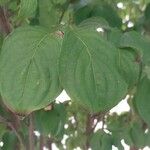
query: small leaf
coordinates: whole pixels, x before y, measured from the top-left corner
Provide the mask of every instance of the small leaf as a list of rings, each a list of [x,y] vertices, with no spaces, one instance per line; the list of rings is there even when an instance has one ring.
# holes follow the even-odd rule
[[[150,19],[150,2],[146,7],[144,14],[146,18],[146,19]]]
[[[91,17],[92,16],[98,17],[97,16],[104,18],[107,22],[108,20],[109,25],[113,27],[117,27],[120,28],[122,23],[121,20],[121,19],[118,15],[117,13],[112,6],[106,3],[103,3],[99,4],[99,2],[97,3],[96,4],[91,13]]]
[[[17,138],[15,134],[13,133],[15,132],[8,132],[6,133],[5,133],[2,139],[2,140],[4,143],[3,147],[0,149],[5,150],[11,150],[9,149],[14,150],[15,150],[17,146],[18,142],[19,143]]]
[[[97,132],[93,134],[90,141],[90,147],[94,150],[100,150],[102,146],[101,138],[102,140],[103,133],[99,132]]]
[[[3,136],[7,131],[7,129],[5,125],[1,123],[0,124],[0,139],[1,141]]]
[[[122,49],[119,49],[120,55],[119,71],[123,78],[125,80],[129,87],[127,88],[131,89],[137,84],[140,72],[140,66],[138,60],[136,60],[136,59],[138,55],[136,51],[130,48],[126,48]]]
[[[18,17],[22,19],[28,18],[34,16],[35,14],[35,12],[37,8],[37,0],[21,0],[20,5],[20,7]]]
[[[121,141],[120,137],[116,136],[117,135],[112,135],[112,137],[113,145],[117,147],[118,149],[119,150],[124,150],[124,148],[122,144],[121,145]]]
[[[39,0],[39,19],[40,25],[45,27],[51,31],[59,21],[60,13],[55,6],[50,0]]]
[[[102,132],[97,131],[97,132],[92,135],[90,142],[90,146],[92,149],[93,150],[108,150],[112,149],[112,139],[110,135]]]
[[[90,18],[90,13],[92,10],[92,9],[91,5],[87,5],[81,8],[76,11],[75,10],[74,16],[74,20],[76,24],[80,24],[80,23],[88,18]]]
[[[2,5],[2,6],[8,3],[10,0],[0,0],[0,5]]]
[[[58,59],[60,51],[61,44],[59,40],[52,34],[48,34],[43,28],[37,27],[23,27],[17,29],[6,38],[3,45],[1,54],[0,59],[0,91],[4,101],[5,105],[13,111],[19,114],[27,114],[35,110],[40,109],[46,106],[55,99],[61,90],[59,83],[58,74]]]
[[[149,56],[150,52],[149,50],[150,44],[150,42],[145,37],[138,33],[134,31],[130,31],[130,32],[123,33],[125,34],[121,37],[120,42],[120,47],[129,47],[138,51],[140,55],[143,54],[143,59],[145,63],[149,62],[150,60]]]
[[[37,130],[42,134],[46,136],[48,136],[49,133],[53,138],[62,138],[64,129],[64,125],[66,120],[66,113],[65,108],[63,104],[57,104],[55,105],[54,105],[53,109],[48,111],[40,110],[35,112],[35,126],[36,130]]]
[[[105,19],[98,17],[92,17],[90,18],[89,18],[83,21],[79,24],[79,27],[86,28],[88,28],[89,30],[89,28],[94,30],[95,31],[96,30],[97,31],[100,27],[104,33],[105,30],[107,30],[111,29],[108,23]]]
[[[107,37],[108,41],[109,41],[117,47],[119,46],[120,40],[121,37],[123,33],[119,30],[117,29],[111,29],[111,30],[107,32]]]
[[[89,4],[83,7],[82,7],[75,11],[74,16],[74,20],[76,24],[80,24],[83,20],[93,17],[99,17],[103,18],[108,22],[110,26],[115,27],[121,27],[121,20],[116,12],[111,5],[107,4],[108,3],[101,2],[101,4],[99,4],[99,2],[93,5]]]
[[[150,89],[150,80],[146,77],[144,77],[140,82],[137,89],[137,92],[136,92],[134,100],[138,111],[143,120],[150,126],[150,116],[149,118],[150,110],[150,91],[149,93]]]
[[[141,128],[143,128],[141,124],[137,122],[133,122],[132,127],[130,132],[132,141],[133,141],[133,143],[137,148],[141,148],[141,149],[145,147],[146,143],[146,134],[144,134],[144,130]]]

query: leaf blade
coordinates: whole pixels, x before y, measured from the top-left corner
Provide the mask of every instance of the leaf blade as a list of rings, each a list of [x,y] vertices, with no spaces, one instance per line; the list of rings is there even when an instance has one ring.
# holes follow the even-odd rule
[[[1,69],[0,79],[1,83],[1,87],[0,87],[3,99],[5,104],[11,109],[16,112],[23,113],[29,113],[34,110],[44,107],[49,103],[54,100],[54,99],[61,90],[59,83],[58,76],[58,58],[59,56],[61,43],[52,35],[47,34],[47,33],[43,28],[35,27],[24,27],[16,30],[4,41],[4,44],[2,49],[1,58],[0,63],[1,61],[0,71]],[[31,100],[31,105],[28,105]],[[12,79],[13,76],[13,81]]]

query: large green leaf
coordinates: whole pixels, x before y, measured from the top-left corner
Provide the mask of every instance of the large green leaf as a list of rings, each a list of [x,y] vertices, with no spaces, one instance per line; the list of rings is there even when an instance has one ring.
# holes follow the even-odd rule
[[[77,28],[71,29],[70,27],[66,33],[64,38],[60,60],[60,68],[61,80],[62,84],[69,95],[73,100],[76,100],[85,106],[87,106],[91,111],[96,112],[101,111],[105,111],[111,108],[115,105],[126,95],[128,86],[120,74],[118,70],[119,58],[119,51],[115,47],[100,36],[98,32],[90,30],[83,28]]]
[[[35,129],[39,131],[42,134],[46,136],[51,135],[51,137],[56,138],[62,138],[63,136],[64,126],[66,119],[66,113],[65,108],[63,104],[57,104],[51,109],[53,110],[43,111],[45,110],[40,110],[35,112]]]
[[[17,29],[6,38],[3,45],[1,54],[0,59],[0,91],[2,95],[5,104],[13,111],[18,113],[27,114],[33,111],[44,107],[54,100],[54,99],[59,93],[61,89],[60,89],[58,77],[58,59],[60,52],[61,43],[59,39],[54,36],[56,35],[47,33],[43,28],[37,27],[23,27]]]
[[[146,77],[144,77],[140,82],[138,87],[137,90],[134,100],[135,100],[135,103],[138,111],[143,120],[150,126],[150,115],[149,117],[150,111],[150,91],[149,93],[150,89],[150,80]]]
[[[35,13],[35,12],[37,8],[37,0],[21,0],[20,5],[19,15],[18,13],[19,16],[18,17],[22,19],[26,18],[31,17],[36,14]]]

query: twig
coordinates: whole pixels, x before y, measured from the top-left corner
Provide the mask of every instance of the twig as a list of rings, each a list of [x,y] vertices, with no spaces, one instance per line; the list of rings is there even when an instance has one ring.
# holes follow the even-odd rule
[[[93,131],[93,130],[92,126],[94,118],[93,119],[89,113],[87,116],[86,129],[86,135],[87,137],[85,146],[85,150],[88,150],[90,146],[89,139],[90,136]]]
[[[44,144],[44,139],[43,135],[40,135],[40,150],[43,150]]]
[[[48,150],[52,150],[52,139],[51,138],[47,138],[47,147],[50,149]]]
[[[70,2],[70,0],[68,0],[64,5],[64,7],[62,11],[62,13],[59,19],[59,24],[60,24],[65,14],[65,13],[69,6]]]
[[[33,119],[33,114],[30,114],[29,119],[29,150],[34,150],[34,132]]]
[[[135,146],[131,146],[133,147],[130,147],[130,150],[138,150]]]
[[[9,34],[11,31],[11,26],[9,22],[8,14],[6,10],[7,9],[0,6],[0,31],[5,35]]]

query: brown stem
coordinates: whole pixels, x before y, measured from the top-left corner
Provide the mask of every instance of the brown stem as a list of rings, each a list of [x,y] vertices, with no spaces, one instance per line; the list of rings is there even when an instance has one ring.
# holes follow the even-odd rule
[[[11,31],[11,26],[9,22],[8,13],[6,9],[7,8],[4,8],[0,6],[0,32],[1,32],[5,35],[9,34]]]
[[[133,147],[130,147],[130,150],[138,150],[135,146],[131,146]]]
[[[30,114],[29,119],[29,150],[34,150],[34,131],[33,120],[33,116],[34,115]]]
[[[49,138],[47,140],[47,146],[49,150],[52,150],[52,140],[53,139]]]
[[[65,6],[63,10],[62,9],[62,13],[59,19],[59,24],[60,24],[65,14],[65,13],[69,6],[70,2],[70,0],[69,0],[63,5]]]
[[[44,144],[44,138],[42,134],[40,137],[40,150],[43,150]]]
[[[106,115],[106,111],[105,113],[99,113],[90,115],[92,114],[88,114],[87,116],[86,129],[86,132],[85,133],[87,138],[85,146],[85,150],[88,150],[90,146],[89,142],[89,138],[92,133],[93,133],[96,126],[96,123],[94,126],[94,119],[97,119],[97,124],[100,120],[103,121],[103,125],[105,121],[104,120],[104,116]]]
[[[85,146],[85,150],[88,150],[90,146],[89,141],[89,137],[90,135],[93,131],[92,125],[93,123],[93,119],[89,113],[87,116],[86,129],[86,136],[87,138]]]

